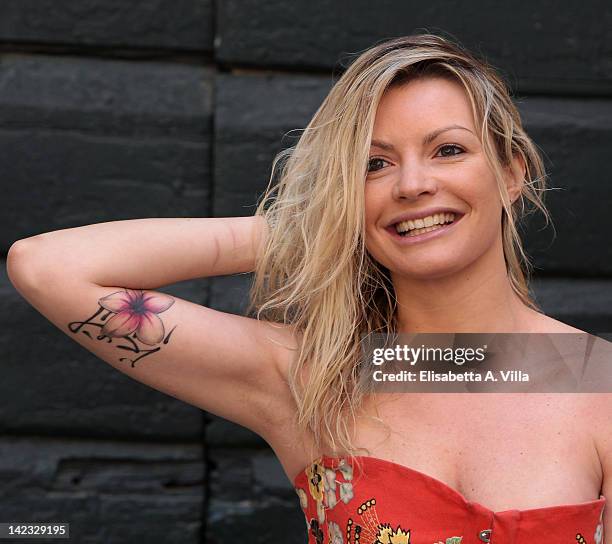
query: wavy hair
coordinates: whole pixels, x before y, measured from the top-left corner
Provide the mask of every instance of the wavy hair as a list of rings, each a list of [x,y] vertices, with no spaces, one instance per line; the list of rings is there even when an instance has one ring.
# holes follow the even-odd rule
[[[532,265],[524,251],[517,228],[518,221],[537,207],[550,222],[543,200],[546,178],[543,162],[532,140],[525,134],[519,114],[502,79],[486,61],[477,58],[459,44],[444,37],[428,33],[385,40],[362,52],[337,80],[294,146],[280,152],[274,159],[268,186],[258,203],[255,215],[265,216],[269,232],[254,271],[248,314],[257,309],[256,318],[292,326],[300,339],[289,374],[289,386],[297,406],[295,421],[301,431],[312,433],[315,449],[350,455],[365,448],[355,448],[351,430],[368,389],[357,376],[361,362],[361,337],[370,333],[396,333],[396,298],[388,270],[373,259],[365,247],[364,184],[377,105],[386,89],[423,77],[446,77],[460,83],[469,97],[484,153],[497,180],[503,206],[501,226],[507,272],[513,290],[528,307],[540,312],[527,287]],[[504,171],[518,155],[526,167],[520,196],[511,203],[504,180]]]

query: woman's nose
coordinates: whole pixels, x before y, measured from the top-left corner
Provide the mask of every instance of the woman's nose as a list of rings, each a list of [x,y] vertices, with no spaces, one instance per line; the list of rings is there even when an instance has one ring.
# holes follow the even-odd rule
[[[393,197],[396,199],[403,199],[414,200],[418,198],[421,194],[426,193],[434,194],[437,190],[437,185],[435,181],[428,171],[421,165],[413,162],[409,165],[401,166],[398,177],[393,186]]]

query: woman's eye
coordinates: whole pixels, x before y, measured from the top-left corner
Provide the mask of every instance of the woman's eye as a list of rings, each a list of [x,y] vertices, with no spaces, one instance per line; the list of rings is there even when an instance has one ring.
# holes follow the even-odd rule
[[[381,169],[379,168],[372,169],[372,165],[378,163],[378,164],[386,162],[384,159],[380,158],[373,158],[368,161],[368,172],[372,172]]]
[[[438,153],[443,157],[451,157],[460,154],[464,152],[462,148],[456,145],[452,144],[447,144],[449,145],[444,145],[439,148]]]

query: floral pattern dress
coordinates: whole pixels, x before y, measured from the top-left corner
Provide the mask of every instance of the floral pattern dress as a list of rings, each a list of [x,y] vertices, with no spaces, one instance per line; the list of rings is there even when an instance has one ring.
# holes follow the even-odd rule
[[[426,474],[392,462],[372,457],[358,456],[351,459],[323,456],[315,460],[296,477],[294,484],[305,518],[309,544],[480,544],[487,541],[493,544],[531,544],[538,542],[557,544],[603,544],[603,515],[606,499],[602,494],[599,499],[572,505],[558,505],[541,508],[495,512],[478,503],[470,501],[448,485]]]

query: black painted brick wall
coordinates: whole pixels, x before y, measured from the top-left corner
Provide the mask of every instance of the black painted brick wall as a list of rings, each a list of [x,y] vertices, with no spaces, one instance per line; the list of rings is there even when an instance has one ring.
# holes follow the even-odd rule
[[[608,214],[612,204],[612,180],[608,164],[612,140],[612,42],[607,38],[612,22],[612,5],[603,1],[552,3],[545,0],[504,4],[397,1],[366,1],[144,0],[123,3],[117,0],[4,0],[0,6],[0,164],[3,208],[0,217],[0,245],[3,259],[13,241],[42,232],[98,222],[143,217],[230,216],[253,214],[256,197],[267,183],[274,153],[294,142],[295,133],[286,134],[305,125],[350,57],[377,41],[423,29],[449,32],[497,66],[511,83],[528,130],[544,152],[555,190],[546,195],[557,233],[535,221],[529,227],[526,247],[536,266],[535,294],[548,314],[592,333],[612,331],[612,250]],[[0,275],[2,369],[0,395],[0,521],[71,521],[73,542],[119,544],[143,541],[217,544],[223,542],[304,543],[304,521],[291,486],[267,444],[251,432],[149,388],[108,367],[69,339],[27,304],[12,287],[2,265]],[[169,293],[234,314],[244,311],[249,277],[237,276],[185,282],[162,289]]]

